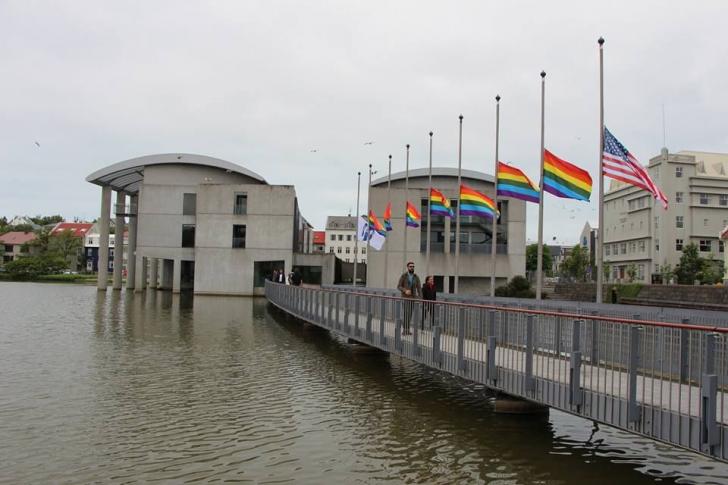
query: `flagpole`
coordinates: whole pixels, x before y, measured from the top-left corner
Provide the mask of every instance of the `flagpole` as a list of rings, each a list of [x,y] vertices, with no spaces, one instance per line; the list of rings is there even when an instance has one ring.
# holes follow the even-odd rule
[[[409,163],[409,152],[410,146],[408,143],[406,146],[406,160],[405,183],[405,198],[404,225],[404,259],[403,268],[408,261],[407,256],[407,228],[408,230],[407,221],[407,214],[408,192]]]
[[[371,191],[372,169],[372,165],[370,162],[369,167],[369,181],[367,199],[367,226],[371,231],[371,224],[369,221],[369,215],[371,211]],[[371,238],[367,238],[366,242],[367,262],[368,264],[369,254],[370,256],[369,242]],[[367,263],[367,275],[366,282],[368,287],[368,277],[369,269]],[[359,256],[355,253],[355,259]],[[362,257],[362,262],[364,262],[363,259]]]
[[[360,189],[360,184],[361,172],[357,172],[358,179],[357,186],[357,197],[356,208],[355,227],[356,232],[354,254],[355,252],[354,262],[353,275],[352,286],[356,286],[357,270],[357,259],[356,255],[358,251],[358,240],[359,236],[358,232],[358,228],[360,213],[359,215]]]
[[[541,300],[542,289],[543,285],[542,265],[543,255],[543,216],[544,194],[543,190],[544,170],[544,147],[545,93],[545,78],[546,74],[543,70],[540,74],[542,79],[541,92],[541,141],[540,164],[540,175],[539,190],[540,194],[539,209],[538,234],[537,259],[537,276],[536,299]]]
[[[388,164],[387,190],[387,207],[390,207],[391,201],[391,170],[392,156],[390,153]],[[388,274],[388,270],[389,266],[388,262],[389,250],[389,244],[385,242],[385,247],[384,274],[384,279],[383,288],[387,288]]]
[[[496,127],[495,150],[494,175],[493,201],[495,210],[493,216],[491,259],[491,265],[490,294],[491,298],[495,297],[496,266],[497,231],[498,212],[497,197],[497,172],[499,157],[499,104],[501,97],[496,94]]]
[[[599,196],[598,207],[599,215],[597,235],[597,262],[596,303],[602,303],[603,299],[603,281],[604,277],[603,270],[603,241],[604,213],[603,209],[604,203],[604,186],[603,163],[604,141],[604,99],[603,66],[603,48],[604,40],[601,36],[598,40],[599,47],[600,91],[600,137],[599,160]]]
[[[429,164],[428,181],[427,204],[427,223],[426,246],[426,254],[425,277],[429,276],[431,233],[431,201],[432,179],[432,162],[433,136],[433,132],[429,131]]]
[[[458,210],[456,217],[456,229],[455,246],[456,244],[455,262],[454,293],[457,294],[459,287],[459,266],[460,244],[460,208],[461,204],[460,195],[460,190],[462,177],[461,176],[462,154],[462,127],[463,115],[459,115],[459,136],[458,159],[458,175],[457,192],[458,202],[457,206]]]

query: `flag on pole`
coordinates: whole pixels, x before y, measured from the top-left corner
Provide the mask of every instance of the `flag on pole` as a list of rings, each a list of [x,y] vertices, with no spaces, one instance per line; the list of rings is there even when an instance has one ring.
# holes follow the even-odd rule
[[[384,212],[383,216],[384,226],[387,232],[388,231],[392,231],[391,218],[391,202],[388,202],[388,203]]]
[[[420,226],[418,222],[421,218],[420,214],[417,210],[414,205],[407,201],[406,210],[406,227],[413,227],[415,228]]]
[[[494,201],[485,195],[461,183],[460,190],[460,202],[459,206],[460,214],[487,218],[488,219],[492,219],[495,212],[497,212]]]
[[[448,217],[453,218],[454,214],[449,201],[438,189],[431,188],[430,193],[430,212],[432,215],[436,215]]]
[[[524,200],[530,202],[539,203],[540,199],[538,187],[520,170],[515,167],[498,161],[497,168],[497,196],[509,197]]]
[[[366,242],[368,241],[370,246],[377,250],[381,250],[385,241],[385,237],[372,228],[371,228],[367,217],[363,215],[359,218],[358,225],[357,237],[359,241]]]
[[[369,225],[371,229],[384,236],[386,236],[386,230],[372,210],[370,210],[368,215]]]
[[[613,136],[605,126],[604,128],[603,169],[603,175],[643,189],[651,193],[655,199],[661,202],[665,210],[668,206],[667,199],[663,192],[658,188],[650,177],[648,173],[635,157]]]
[[[592,188],[592,179],[588,172],[556,156],[548,150],[544,150],[544,164],[543,185],[544,191],[548,192],[558,197],[575,199],[585,201],[589,201]]]

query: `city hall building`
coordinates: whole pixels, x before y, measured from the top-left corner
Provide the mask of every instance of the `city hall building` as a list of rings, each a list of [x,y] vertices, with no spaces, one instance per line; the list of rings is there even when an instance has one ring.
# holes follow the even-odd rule
[[[98,288],[107,289],[109,230],[112,191],[117,192],[113,209],[117,231],[128,222],[127,267],[126,288],[140,290],[148,286],[175,291],[192,290],[197,294],[248,295],[262,294],[265,277],[277,269],[287,273],[297,266],[312,283],[333,282],[334,256],[312,254],[312,228],[300,214],[294,186],[271,185],[261,176],[234,163],[206,156],[190,154],[162,154],[139,157],[114,164],[90,174],[86,180],[102,187],[99,226]],[[120,289],[122,285],[122,264],[113,264],[113,288]],[[124,250],[112,253],[121,263]]]
[[[434,275],[438,291],[453,292],[456,266],[455,248],[456,219],[434,215],[429,226],[430,236],[430,259],[428,268],[426,264],[428,177],[428,169],[409,170],[408,187],[408,198],[419,210],[422,217],[419,228],[407,228],[407,245],[405,250],[405,172],[392,174],[388,190],[388,178],[384,177],[373,181],[370,188],[371,207],[380,219],[391,197],[393,231],[388,233],[384,248],[380,251],[368,250],[367,286],[395,288],[408,260],[415,262],[417,272],[423,281],[427,274]],[[508,198],[497,199],[500,216],[497,226],[496,264],[494,269],[491,262],[492,224],[490,220],[472,216],[461,216],[458,293],[466,294],[490,294],[490,275],[495,269],[496,287],[503,285],[513,276],[525,274],[525,257],[526,201]],[[457,208],[459,193],[457,168],[432,168],[432,187],[441,191],[451,202],[453,209]],[[477,171],[461,170],[461,177],[464,184],[491,197],[493,192],[494,177]]]

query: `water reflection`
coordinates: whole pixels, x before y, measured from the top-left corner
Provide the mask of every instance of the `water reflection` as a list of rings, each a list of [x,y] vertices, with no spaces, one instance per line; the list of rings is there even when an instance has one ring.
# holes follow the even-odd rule
[[[231,481],[319,483],[359,482],[480,483],[645,483],[659,480],[663,483],[728,483],[725,466],[610,429],[595,429],[587,421],[554,412],[549,418],[494,415],[491,395],[482,388],[382,352],[363,351],[317,328],[282,316],[261,299],[205,297],[154,291],[98,293],[93,287],[0,284],[0,304],[8,317],[0,323],[0,433],[0,481],[18,482]]]

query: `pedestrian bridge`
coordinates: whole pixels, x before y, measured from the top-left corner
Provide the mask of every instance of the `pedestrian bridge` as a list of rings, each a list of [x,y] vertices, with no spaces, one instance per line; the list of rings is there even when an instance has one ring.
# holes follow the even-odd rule
[[[266,281],[266,296],[270,303],[291,315],[350,339],[484,385],[491,389],[693,451],[723,461],[728,461],[728,405],[726,401],[728,364],[727,350],[728,328],[644,320],[630,318],[539,309],[516,308],[500,304],[413,301],[365,288],[312,288],[282,285]],[[406,306],[412,304],[410,333],[404,333]]]

